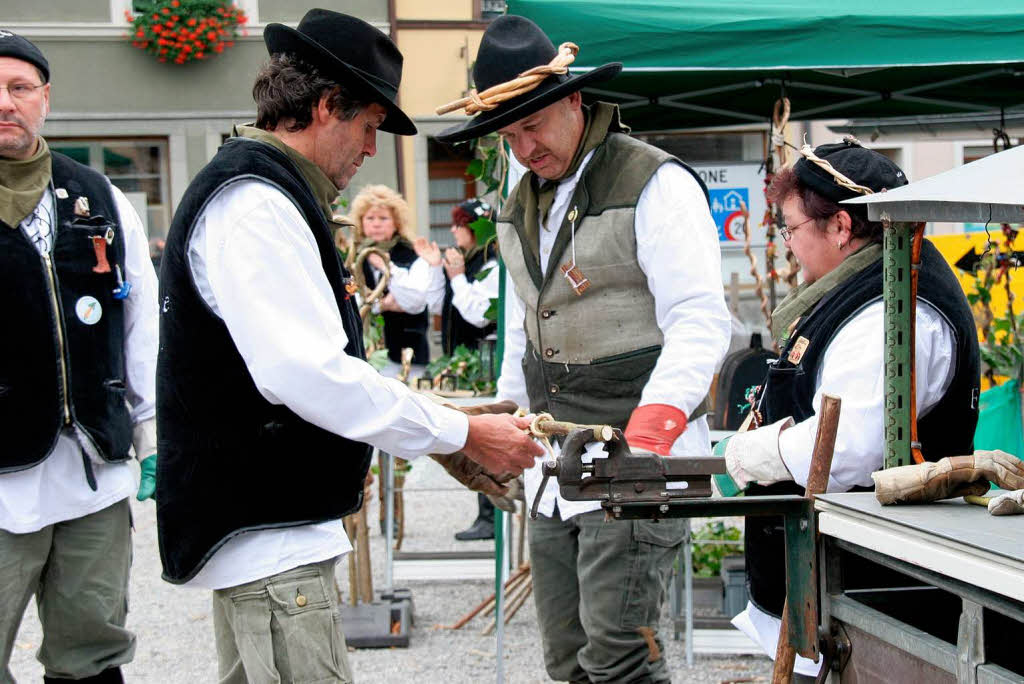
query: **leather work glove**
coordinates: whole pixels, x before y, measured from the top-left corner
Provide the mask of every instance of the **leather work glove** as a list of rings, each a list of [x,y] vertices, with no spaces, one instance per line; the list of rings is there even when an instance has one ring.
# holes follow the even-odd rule
[[[674,406],[664,404],[649,404],[635,408],[623,434],[628,445],[634,449],[653,452],[662,456],[668,456],[673,443],[687,429],[687,415]]]
[[[508,481],[506,485],[507,490],[506,494],[500,496],[489,494],[486,495],[493,505],[502,510],[509,513],[516,513],[515,501],[520,500],[525,501],[523,485],[521,477],[517,477]]]
[[[744,490],[752,482],[766,485],[781,481],[791,481],[793,477],[782,458],[779,448],[779,438],[781,431],[793,425],[793,419],[788,417],[775,423],[734,435],[729,439],[724,451],[728,473],[739,489]]]
[[[133,429],[133,445],[136,456],[140,463],[140,483],[136,498],[140,501],[144,501],[153,497],[156,487],[157,450],[156,429],[156,419],[149,419],[135,425]]]
[[[995,516],[1024,514],[1024,489],[1017,489],[1019,490],[1004,493],[991,498],[988,504],[988,510],[990,514]]]
[[[513,475],[506,473],[498,474],[492,473],[460,451],[449,454],[430,454],[430,458],[441,464],[450,475],[470,490],[500,498],[507,496],[509,490],[505,483],[515,479]],[[515,402],[505,401],[474,406],[459,407],[448,404],[444,405],[469,415],[514,413],[518,408]],[[503,502],[502,510],[509,510],[503,506],[509,504]]]
[[[993,482],[1001,488],[1008,490],[1024,489],[1024,462],[1002,450],[976,451],[973,455],[942,458],[938,461],[897,467],[872,473],[877,501],[884,505],[898,503],[926,503],[949,498],[971,495],[979,496],[989,491],[989,481]]]

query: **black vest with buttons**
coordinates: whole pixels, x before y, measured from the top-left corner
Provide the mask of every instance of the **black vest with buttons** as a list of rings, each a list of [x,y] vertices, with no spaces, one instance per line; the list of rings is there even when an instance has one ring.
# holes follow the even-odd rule
[[[344,289],[349,276],[340,261],[324,214],[297,167],[280,151],[267,144],[244,138],[231,138],[191,183],[173,219],[162,260],[160,284],[161,324],[157,375],[158,465],[156,498],[158,534],[165,579],[176,584],[190,580],[228,539],[246,531],[304,525],[337,519],[361,507],[364,478],[369,466],[370,448],[308,423],[284,405],[270,403],[260,394],[223,320],[209,309],[193,282],[188,260],[188,244],[196,221],[211,198],[231,183],[253,179],[271,184],[289,198],[304,217],[317,245],[324,273],[332,289],[348,342],[344,352],[363,358],[361,325],[355,305]]]
[[[57,215],[53,223],[55,238],[50,256],[43,258],[23,229],[0,223],[0,289],[4,294],[5,333],[0,336],[0,430],[8,444],[0,452],[0,473],[27,469],[43,461],[52,451],[64,426],[73,424],[103,460],[116,463],[128,459],[133,427],[125,400],[124,303],[112,296],[117,284],[115,266],[124,273],[125,245],[116,204],[106,177],[58,152],[52,152],[52,179]],[[92,237],[100,237],[107,268],[101,265]],[[88,216],[75,214],[75,202],[88,207]],[[89,457],[83,456],[91,485]]]
[[[401,349],[406,348],[413,348],[412,363],[426,365],[429,361],[429,347],[427,339],[427,331],[429,323],[429,313],[425,310],[412,314],[403,312],[387,311],[381,314],[384,321],[384,340],[388,350],[388,358],[395,363],[401,363]],[[418,258],[414,250],[403,240],[399,240],[389,252],[390,260],[396,265],[408,269]],[[374,282],[374,275],[368,260],[363,262],[364,277],[367,283]]]
[[[953,378],[942,399],[918,420],[918,434],[925,460],[934,461],[947,456],[973,453],[973,437],[977,421],[980,372],[977,334],[971,310],[957,279],[934,246],[926,239],[922,246],[922,261],[919,273],[918,298],[932,305],[953,329],[955,368]],[[880,259],[829,293],[798,323],[776,363],[770,369],[759,394],[757,405],[766,425],[791,415],[796,423],[814,415],[816,407],[812,406],[821,360],[831,341],[842,327],[865,307],[882,298],[882,263]],[[777,617],[781,616],[785,597],[785,542],[782,517],[747,517],[745,524],[745,541],[750,598],[760,609]],[[746,490],[749,496],[803,494],[804,488],[791,481],[764,486],[753,484]],[[799,338],[806,338],[810,343],[797,364],[791,363],[787,357]],[[877,571],[872,568],[859,573],[858,582],[883,581],[881,575],[863,576]],[[870,491],[865,487],[856,487],[851,491]],[[875,343],[883,343],[881,330]]]
[[[471,349],[478,349],[481,340],[496,330],[496,323],[492,321],[483,327],[478,327],[466,321],[452,303],[453,293],[450,281],[446,278],[445,295],[442,308],[442,348],[444,354],[451,355],[457,347],[461,345]],[[465,277],[472,284],[489,258],[493,258],[493,251],[488,247],[477,251],[470,259],[465,261]]]

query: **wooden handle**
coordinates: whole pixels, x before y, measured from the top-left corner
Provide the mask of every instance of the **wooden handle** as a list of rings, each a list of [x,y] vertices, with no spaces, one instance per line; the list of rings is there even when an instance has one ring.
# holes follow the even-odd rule
[[[818,415],[818,424],[805,491],[805,496],[812,499],[816,495],[825,493],[830,475],[841,405],[840,398],[824,393]],[[772,684],[790,684],[794,669],[796,652],[789,640],[788,598],[784,605],[772,680]]]
[[[538,420],[535,425],[538,431],[545,435],[552,436],[557,435],[564,436],[577,429],[587,429],[593,432],[594,441],[608,442],[612,440],[614,436],[614,431],[612,427],[608,425],[586,425],[554,420]]]

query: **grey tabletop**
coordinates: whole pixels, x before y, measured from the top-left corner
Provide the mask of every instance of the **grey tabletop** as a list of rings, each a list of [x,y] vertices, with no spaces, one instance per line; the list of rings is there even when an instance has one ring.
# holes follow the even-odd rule
[[[915,531],[951,541],[964,546],[977,548],[1016,561],[1024,561],[1024,516],[991,516],[985,507],[966,503],[962,498],[947,500],[921,505],[880,505],[872,492],[853,492],[821,495],[817,497],[819,510],[840,509],[876,519],[880,523],[906,527]],[[988,495],[997,494],[997,489]]]

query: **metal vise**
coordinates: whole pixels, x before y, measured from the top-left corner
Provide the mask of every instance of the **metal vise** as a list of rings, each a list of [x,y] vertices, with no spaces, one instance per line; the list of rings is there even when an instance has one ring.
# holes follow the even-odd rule
[[[553,476],[557,479],[561,495],[567,500],[595,500],[614,504],[631,503],[661,503],[660,511],[667,514],[669,502],[675,499],[708,497],[712,496],[711,475],[726,472],[724,458],[707,456],[693,457],[665,457],[647,452],[635,454],[631,451],[621,431],[616,428],[612,439],[606,442],[607,458],[596,458],[590,463],[583,463],[586,444],[594,440],[594,432],[590,429],[576,429],[569,433],[562,446],[560,456],[554,461],[546,461],[542,466],[543,480],[531,508],[531,517],[536,518],[540,500],[549,478]]]

